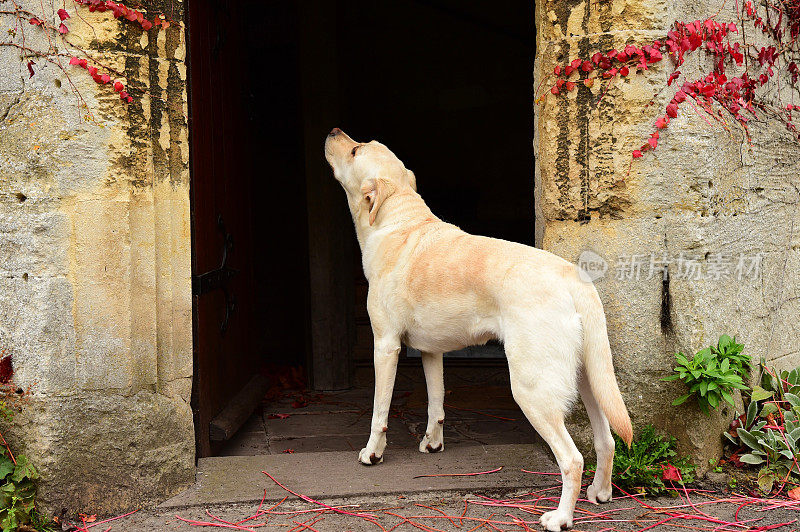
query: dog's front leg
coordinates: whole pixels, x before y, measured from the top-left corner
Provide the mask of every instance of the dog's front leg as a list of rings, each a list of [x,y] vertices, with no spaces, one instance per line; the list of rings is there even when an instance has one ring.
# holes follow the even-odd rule
[[[380,337],[376,335],[374,345],[375,389],[370,437],[365,448],[360,451],[359,460],[362,464],[369,465],[380,463],[383,459],[383,455],[386,445],[386,432],[388,428],[388,419],[400,348],[399,337]]]
[[[443,406],[444,394],[443,371],[443,353],[436,353],[422,352],[422,362],[427,385],[428,403],[428,422],[425,434],[419,446],[419,451],[425,453],[432,453],[444,450],[443,443],[443,435],[444,413]]]

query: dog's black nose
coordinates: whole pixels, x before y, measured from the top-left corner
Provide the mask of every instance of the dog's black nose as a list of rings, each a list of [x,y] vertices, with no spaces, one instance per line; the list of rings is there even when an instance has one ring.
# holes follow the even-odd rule
[[[341,129],[337,128],[333,128],[330,132],[328,136],[332,136],[331,137],[339,135],[341,133],[342,133]]]

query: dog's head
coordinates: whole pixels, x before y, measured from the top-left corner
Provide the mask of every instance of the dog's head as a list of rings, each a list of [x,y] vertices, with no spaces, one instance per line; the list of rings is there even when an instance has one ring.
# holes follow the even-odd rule
[[[372,225],[383,202],[394,193],[408,187],[416,192],[416,182],[414,174],[384,145],[374,140],[367,143],[358,143],[338,128],[334,128],[329,134],[325,143],[325,156],[332,168],[336,179],[345,189],[352,214],[357,219],[362,211],[368,213],[369,225]]]

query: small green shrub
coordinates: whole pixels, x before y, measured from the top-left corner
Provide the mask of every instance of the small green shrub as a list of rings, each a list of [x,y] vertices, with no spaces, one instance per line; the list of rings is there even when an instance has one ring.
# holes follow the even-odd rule
[[[18,530],[23,524],[43,532],[50,532],[54,530],[52,523],[47,517],[39,513],[35,505],[36,489],[36,480],[40,477],[25,455],[13,455],[4,437],[0,431],[0,529],[4,532],[13,532]],[[0,419],[10,421],[13,417],[14,411],[4,401],[0,400]]]
[[[675,476],[675,471],[679,472],[682,481],[675,480],[675,484],[693,482],[695,467],[687,457],[678,457],[675,439],[670,436],[663,436],[658,434],[652,425],[648,425],[642,431],[639,437],[635,439],[629,449],[615,434],[616,448],[613,466],[613,482],[625,491],[643,493],[660,493],[673,488],[664,482]]]
[[[710,346],[697,352],[692,359],[680,352],[674,355],[679,365],[674,368],[675,374],[661,379],[665,381],[682,380],[689,388],[688,393],[674,400],[672,405],[680,405],[695,395],[700,408],[706,415],[710,415],[710,410],[718,407],[722,400],[734,405],[732,394],[735,389],[744,390],[750,389],[743,382],[751,367],[751,358],[742,352],[744,346],[735,342],[735,338],[723,335],[716,346]]]
[[[800,480],[800,388],[800,367],[790,371],[767,370],[763,359],[760,364],[761,374],[760,385],[753,388],[745,415],[739,417],[734,423],[734,427],[724,436],[738,448],[746,451],[737,458],[741,462],[757,466],[761,466],[757,480],[760,489],[765,493],[770,493],[776,482],[783,483],[787,481],[797,484]]]

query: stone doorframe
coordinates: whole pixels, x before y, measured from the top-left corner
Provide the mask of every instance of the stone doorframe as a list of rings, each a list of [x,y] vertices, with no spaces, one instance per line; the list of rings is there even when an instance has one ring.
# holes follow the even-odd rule
[[[129,104],[122,103],[114,91],[99,85],[79,69],[66,72],[45,61],[38,61],[32,77],[14,47],[0,47],[0,162],[0,326],[0,345],[12,353],[15,383],[32,391],[6,438],[35,464],[41,473],[40,502],[47,509],[112,513],[166,498],[194,482],[195,438],[190,404],[193,366],[192,335],[191,252],[187,86],[184,28],[177,24],[166,31],[141,32],[115,20],[109,13],[84,11],[70,21],[70,40],[99,56],[110,67],[127,73],[129,85],[146,88]],[[21,7],[38,13],[43,8],[38,2],[22,0]],[[181,21],[183,5],[177,1],[172,16]],[[2,27],[14,27],[13,17],[1,16]],[[82,105],[71,88],[75,86],[86,105]],[[28,39],[33,46],[48,45]]]

